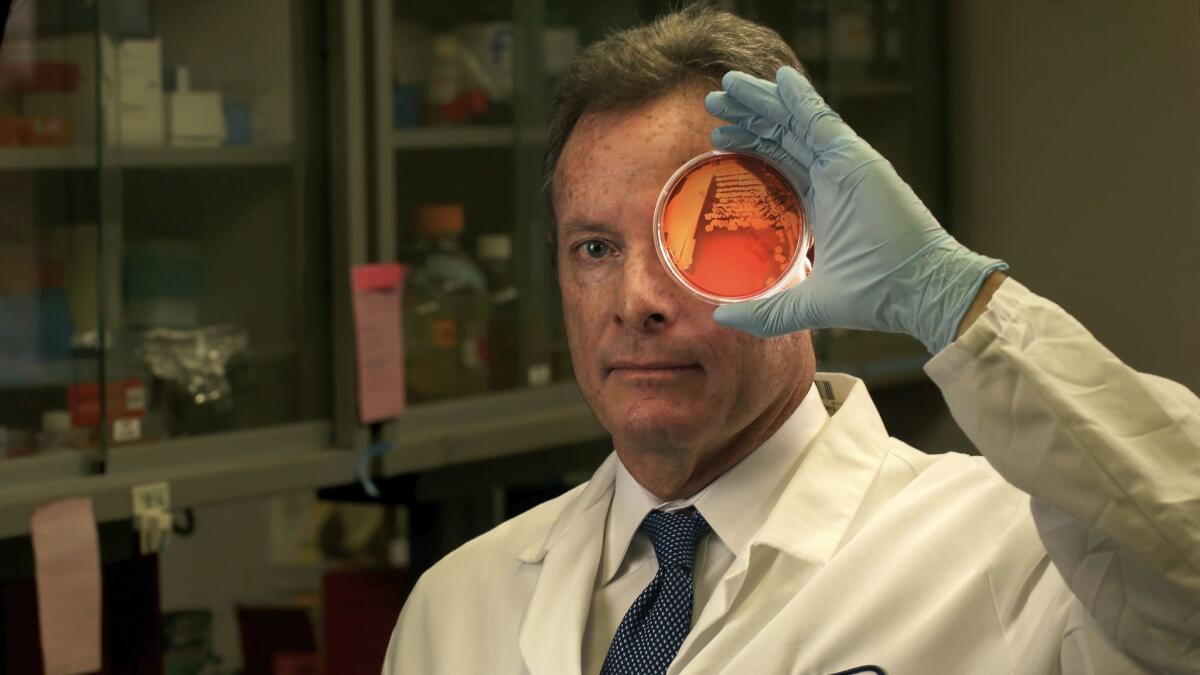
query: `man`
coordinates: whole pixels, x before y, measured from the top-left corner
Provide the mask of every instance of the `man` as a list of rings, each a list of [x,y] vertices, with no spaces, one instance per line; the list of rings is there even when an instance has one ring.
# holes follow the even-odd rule
[[[555,217],[557,267],[576,378],[596,416],[613,435],[614,452],[586,484],[467,543],[424,575],[401,613],[383,673],[1098,673],[1200,672],[1200,401],[1184,387],[1129,370],[1063,311],[1003,275],[1004,263],[969,252],[946,233],[885,161],[830,110],[803,77],[793,54],[773,32],[727,14],[691,9],[607,38],[581,54],[565,76],[555,105],[546,175]],[[650,224],[659,190],[678,165],[713,147],[768,155],[805,194],[816,241],[815,271],[797,288],[768,300],[713,308],[676,287],[657,260]],[[828,325],[906,332],[920,338],[935,355],[925,370],[943,391],[954,416],[986,458],[924,454],[888,437],[862,383],[845,376],[817,375],[807,330]]]

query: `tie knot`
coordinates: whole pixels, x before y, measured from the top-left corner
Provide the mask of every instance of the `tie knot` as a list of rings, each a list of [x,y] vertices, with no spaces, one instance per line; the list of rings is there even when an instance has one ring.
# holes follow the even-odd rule
[[[710,526],[699,512],[693,506],[679,511],[669,512],[655,510],[650,512],[643,521],[641,527],[652,543],[660,567],[681,567],[691,571],[694,562],[696,549],[699,539],[710,530]]]

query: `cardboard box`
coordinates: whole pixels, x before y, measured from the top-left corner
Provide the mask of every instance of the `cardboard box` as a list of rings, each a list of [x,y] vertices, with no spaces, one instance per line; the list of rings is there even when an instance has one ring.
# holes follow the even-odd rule
[[[167,95],[167,115],[170,144],[174,146],[195,147],[213,147],[222,145],[226,138],[226,128],[221,94],[217,92],[182,91]]]
[[[165,142],[164,99],[162,77],[162,54],[160,38],[123,40],[117,48],[117,72],[119,136],[121,145],[161,145]]]

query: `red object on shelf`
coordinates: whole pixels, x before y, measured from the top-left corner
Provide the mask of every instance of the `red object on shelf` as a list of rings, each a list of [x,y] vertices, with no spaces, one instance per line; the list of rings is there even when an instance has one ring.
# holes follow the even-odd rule
[[[80,69],[77,64],[58,62],[9,62],[0,64],[0,90],[12,94],[41,93],[70,93],[78,90],[80,82]]]
[[[64,146],[69,144],[72,136],[70,122],[64,117],[44,116],[46,117],[0,117],[0,147],[25,146]]]
[[[145,386],[139,377],[107,382],[107,412],[110,420],[145,416],[146,395]],[[96,381],[70,384],[68,391],[68,408],[71,415],[73,427],[82,428],[97,427],[100,423],[100,410],[99,385]]]
[[[401,570],[351,569],[330,570],[322,578],[322,600],[326,662],[326,672],[341,675],[377,675],[394,627],[408,592],[407,575]]]
[[[465,122],[472,118],[485,115],[490,110],[490,100],[486,92],[480,88],[463,92],[449,102],[437,108],[438,122],[442,124],[456,124]]]

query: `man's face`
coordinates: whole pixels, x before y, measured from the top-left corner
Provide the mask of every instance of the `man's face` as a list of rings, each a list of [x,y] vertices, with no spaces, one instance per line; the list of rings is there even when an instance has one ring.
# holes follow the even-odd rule
[[[660,190],[674,171],[690,158],[712,149],[709,133],[723,122],[705,112],[702,89],[693,88],[666,95],[637,109],[583,115],[565,145],[555,176],[555,208],[558,224],[556,253],[568,339],[578,384],[598,419],[612,433],[618,452],[692,453],[691,464],[703,461],[705,454],[719,453],[732,437],[763,416],[770,405],[790,396],[811,378],[812,356],[807,333],[766,340],[718,326],[712,318],[714,306],[692,296],[670,278],[657,257],[651,222]]]

